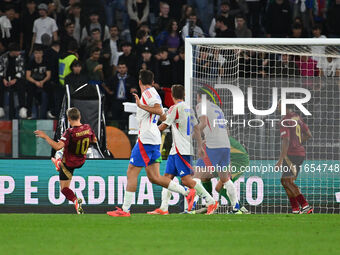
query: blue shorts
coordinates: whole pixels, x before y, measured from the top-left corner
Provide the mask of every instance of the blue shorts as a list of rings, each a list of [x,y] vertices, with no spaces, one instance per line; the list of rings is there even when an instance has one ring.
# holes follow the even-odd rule
[[[191,168],[185,164],[185,162],[180,158],[181,157],[177,154],[173,155],[169,155],[167,161],[166,169],[165,172],[166,174],[170,174],[176,176],[180,176],[181,178],[187,175],[190,175],[192,172]],[[182,155],[182,157],[185,161],[191,165],[191,156],[189,155]]]
[[[197,160],[196,166],[200,167],[209,166],[213,166],[228,167],[230,163],[230,148],[214,148],[210,149],[206,146],[206,155],[204,159],[201,159],[201,158]]]
[[[130,164],[131,164],[138,167],[146,167],[154,163],[159,163],[163,160],[161,160],[160,145],[143,144],[138,141],[133,148],[131,154],[130,160]]]

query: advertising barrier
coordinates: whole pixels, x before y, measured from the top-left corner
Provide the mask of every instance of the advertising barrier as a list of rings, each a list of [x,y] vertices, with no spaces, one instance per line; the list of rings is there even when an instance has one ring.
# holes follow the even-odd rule
[[[50,160],[10,160],[2,159],[0,163],[0,212],[73,212],[73,208],[60,192],[58,174]],[[122,204],[127,181],[126,172],[129,160],[87,160],[82,168],[76,170],[70,188],[75,191],[76,196],[83,199],[85,212],[104,213],[107,209],[112,209]],[[274,161],[251,161],[250,166],[244,169],[244,174],[235,182],[241,203],[255,213],[287,213],[289,207],[284,190],[281,186],[280,181],[281,173],[273,170]],[[298,179],[299,185],[306,196],[317,212],[339,213],[340,197],[340,181],[339,162],[323,161],[305,161]],[[146,176],[145,170],[142,170],[139,179],[139,183],[132,208],[136,212],[144,212],[160,205],[161,199],[161,187],[151,184]],[[183,199],[174,192],[170,202],[171,211],[180,211]],[[165,171],[166,161],[162,161],[161,166],[161,175]],[[220,203],[225,206],[228,201],[222,198]],[[214,191],[214,197],[218,200],[218,194]],[[213,184],[216,185],[217,180],[213,178]]]

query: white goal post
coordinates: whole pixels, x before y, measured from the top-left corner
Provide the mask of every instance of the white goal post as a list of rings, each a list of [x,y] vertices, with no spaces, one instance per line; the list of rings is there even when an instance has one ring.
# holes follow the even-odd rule
[[[340,159],[340,39],[316,38],[297,39],[283,38],[185,38],[185,100],[194,110],[196,105],[196,94],[202,87],[211,92],[211,99],[223,110],[231,135],[243,145],[248,152],[250,160],[250,166],[236,182],[240,197],[241,203],[249,207],[252,212],[259,213],[285,213],[290,212],[289,201],[283,188],[280,183],[281,173],[268,170],[269,167],[274,165],[280,154],[280,136],[278,124],[273,121],[283,117],[276,111],[266,115],[259,115],[248,109],[247,102],[250,92],[254,110],[268,110],[273,104],[273,93],[277,88],[279,100],[283,88],[287,88],[287,98],[299,99],[304,97],[299,93],[293,93],[294,88],[302,88],[310,92],[311,98],[303,105],[311,112],[310,116],[298,112],[309,127],[313,136],[305,145],[306,151],[306,159],[296,182],[311,205],[315,208],[315,212],[328,213],[340,213],[340,173],[339,169]],[[244,114],[233,114],[233,96],[229,88],[223,85],[231,85],[237,87],[244,94],[245,110]],[[223,198],[222,204],[228,204]],[[226,205],[222,211],[228,210]],[[215,192],[215,198],[219,195]]]

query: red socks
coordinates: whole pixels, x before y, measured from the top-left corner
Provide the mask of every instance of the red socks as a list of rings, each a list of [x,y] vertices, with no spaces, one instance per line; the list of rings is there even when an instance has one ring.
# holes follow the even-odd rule
[[[61,190],[61,191],[67,199],[73,202],[77,199],[73,191],[70,189],[66,187]]]
[[[293,213],[294,211],[298,211],[300,210],[298,200],[297,202],[297,198],[289,198],[291,205]]]
[[[303,208],[307,206],[308,206],[308,202],[307,202],[302,194],[299,194],[296,198],[296,199],[301,206]]]

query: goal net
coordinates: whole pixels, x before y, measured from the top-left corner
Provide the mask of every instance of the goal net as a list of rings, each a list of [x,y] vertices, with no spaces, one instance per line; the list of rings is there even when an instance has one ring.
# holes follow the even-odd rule
[[[300,115],[311,131],[313,137],[305,143],[306,157],[296,181],[303,194],[316,213],[339,213],[340,195],[340,68],[340,39],[268,39],[186,38],[185,65],[185,80],[186,100],[194,110],[197,104],[197,93],[203,89],[208,100],[221,108],[224,114],[224,123],[229,130],[229,135],[242,144],[249,154],[250,166],[242,168],[242,173],[235,182],[241,203],[253,213],[291,213],[291,207],[285,191],[280,182],[282,172],[274,170],[275,163],[279,159],[281,147],[279,124],[283,116],[276,108],[276,100],[280,100],[284,91],[287,99],[301,100],[307,96],[296,88],[302,88],[310,92],[310,99],[302,104],[312,115],[306,115],[297,107],[291,106],[294,111]],[[229,209],[227,200],[222,197],[220,213],[225,213]],[[214,197],[219,198],[218,194],[214,191]],[[260,114],[259,110],[269,110]],[[217,180],[212,181],[216,186]]]

